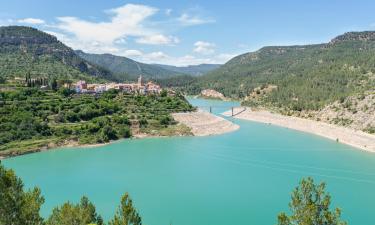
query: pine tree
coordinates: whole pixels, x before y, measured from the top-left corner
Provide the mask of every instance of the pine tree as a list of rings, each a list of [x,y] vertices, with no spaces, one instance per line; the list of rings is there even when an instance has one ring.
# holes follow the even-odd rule
[[[121,200],[121,204],[113,219],[109,222],[109,225],[141,225],[142,223],[141,218],[138,213],[136,209],[134,208],[133,203],[131,199],[128,194],[129,193],[125,193],[125,195],[123,195]]]
[[[292,215],[289,216],[284,213],[279,214],[278,219],[278,225],[309,225],[313,224],[346,225],[346,223],[340,219],[341,214],[341,210],[337,208],[332,211],[330,211],[331,196],[325,192],[325,182],[318,185],[314,184],[314,180],[312,178],[303,179],[300,183],[300,186],[295,189],[292,194],[292,199],[289,205]]]

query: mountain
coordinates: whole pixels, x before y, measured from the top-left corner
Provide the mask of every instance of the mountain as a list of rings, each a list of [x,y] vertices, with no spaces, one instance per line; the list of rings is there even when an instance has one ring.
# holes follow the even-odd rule
[[[90,63],[76,55],[74,51],[59,41],[54,36],[30,27],[18,26],[8,26],[6,27],[0,27],[0,77],[3,78],[25,77],[27,73],[34,77],[57,77],[60,79],[96,79],[98,78],[111,79],[112,74],[108,71]]]
[[[222,65],[220,64],[209,64],[191,65],[182,67],[172,66],[170,65],[154,64],[165,69],[179,73],[182,73],[187,75],[196,76],[200,76],[205,74],[213,70],[217,69]]]
[[[137,78],[141,74],[147,79],[155,79],[168,78],[180,75],[183,73],[166,69],[161,67],[157,65],[152,65],[138,62],[128,58],[109,54],[92,54],[86,53],[80,50],[76,50],[76,54],[88,61],[92,63],[100,66],[107,69],[113,73],[120,80],[132,80]]]
[[[218,69],[213,71],[198,79],[196,84],[200,89],[211,88],[220,92],[229,97],[244,99],[245,97],[254,96],[254,91],[258,88],[262,89],[277,86],[262,96],[258,96],[255,101],[248,102],[279,107],[298,111],[305,110],[317,110],[335,101],[357,94],[364,94],[375,89],[375,32],[351,32],[337,37],[328,43],[323,44],[296,46],[278,46],[264,47],[257,51],[237,56]]]

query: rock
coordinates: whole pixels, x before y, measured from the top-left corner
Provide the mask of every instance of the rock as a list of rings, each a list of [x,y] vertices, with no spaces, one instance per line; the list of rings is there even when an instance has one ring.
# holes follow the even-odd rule
[[[221,93],[212,89],[204,89],[206,90],[202,90],[200,96],[206,98],[210,98],[217,99],[226,100],[225,96]]]

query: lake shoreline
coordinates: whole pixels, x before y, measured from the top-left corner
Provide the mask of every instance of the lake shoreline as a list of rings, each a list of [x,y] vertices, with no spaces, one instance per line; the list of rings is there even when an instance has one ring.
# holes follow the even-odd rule
[[[183,113],[176,113],[172,114],[175,120],[180,123],[185,125],[191,129],[191,135],[179,135],[182,136],[204,136],[219,135],[225,133],[234,131],[240,128],[239,126],[229,121],[222,118],[201,110],[195,112]],[[104,146],[109,145],[122,140],[126,140],[124,138],[106,143],[86,144],[80,144],[74,140],[66,140],[59,143],[55,143],[53,142],[49,143],[45,146],[20,152],[15,151],[11,151],[8,153],[0,153],[0,160],[19,156],[29,154],[52,150],[52,149],[69,148],[77,147],[80,148],[92,148]],[[177,137],[176,135],[166,136],[155,135],[144,133],[138,133],[128,139],[133,140],[148,138],[157,137]],[[193,118],[194,121],[190,120]]]
[[[234,116],[234,118],[269,124],[283,127],[308,133],[314,134],[320,136],[342,143],[358,148],[365,151],[375,153],[375,135],[372,135],[359,130],[355,130],[335,125],[317,121],[300,118],[292,116],[286,116],[268,111],[264,110],[255,111],[250,109],[251,108],[246,107],[246,110]],[[234,114],[238,113],[244,109],[244,107],[234,108]],[[226,116],[231,116],[232,111],[228,111],[222,114]]]
[[[172,114],[173,118],[177,121],[189,127],[194,136],[205,136],[218,135],[226,133],[232,132],[239,129],[239,125],[233,123],[223,118],[202,110],[199,110],[195,112],[180,113],[176,113]]]

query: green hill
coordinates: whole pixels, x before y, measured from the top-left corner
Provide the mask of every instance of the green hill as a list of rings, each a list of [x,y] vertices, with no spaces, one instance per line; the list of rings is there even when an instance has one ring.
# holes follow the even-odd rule
[[[187,75],[196,76],[201,76],[213,70],[217,69],[222,65],[220,64],[202,64],[198,65],[180,66],[180,67],[168,65],[154,64],[156,65],[163,68],[168,70],[177,72],[178,73],[182,73]]]
[[[118,80],[133,80],[137,78],[141,74],[147,79],[156,79],[169,78],[177,76],[182,74],[181,72],[177,72],[160,67],[160,66],[141,63],[125,57],[117,56],[109,54],[89,54],[79,50],[76,51],[77,55],[94,64],[98,65],[111,71]]]
[[[88,79],[96,78],[112,79],[111,73],[90,63],[76,55],[74,51],[59,41],[54,36],[30,27],[16,26],[9,26],[5,27],[0,27],[0,78],[5,79],[12,79],[16,77],[24,77],[29,74],[33,77],[56,77],[60,79],[77,79],[81,78]]]
[[[317,110],[332,102],[344,99],[355,94],[365,94],[369,91],[374,90],[375,84],[375,32],[350,32],[335,38],[331,42],[324,44],[297,46],[283,46],[265,47],[255,52],[243,54],[234,58],[218,69],[200,78],[195,82],[196,90],[211,88],[223,93],[224,96],[243,99],[251,94],[257,87],[264,88],[271,85],[278,87],[253,101],[249,100],[247,104],[260,104],[300,111],[305,110]]]

